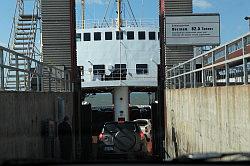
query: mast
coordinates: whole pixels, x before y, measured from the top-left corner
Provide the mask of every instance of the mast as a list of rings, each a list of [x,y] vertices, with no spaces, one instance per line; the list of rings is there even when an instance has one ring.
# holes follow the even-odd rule
[[[121,30],[122,21],[121,14],[121,1],[123,0],[117,0],[117,15],[118,13],[117,22],[117,26],[120,33]]]
[[[84,29],[84,25],[85,15],[85,0],[83,0],[81,1],[82,5],[81,3],[82,7],[82,31]]]
[[[121,8],[121,1],[123,0],[117,0],[117,26],[119,33],[119,46],[120,64],[120,86],[114,88],[113,93],[114,112],[115,114],[114,119],[115,117],[115,121],[129,121],[129,90],[128,86],[124,86],[122,85],[121,76],[122,70],[121,66],[122,58],[121,60],[122,53],[121,48],[122,46],[121,41],[121,29],[122,25]]]

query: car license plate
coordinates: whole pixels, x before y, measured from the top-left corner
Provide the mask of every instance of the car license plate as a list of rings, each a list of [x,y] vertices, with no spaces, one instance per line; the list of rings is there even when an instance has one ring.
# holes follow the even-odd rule
[[[104,147],[104,150],[107,151],[113,151],[115,149],[112,147]]]

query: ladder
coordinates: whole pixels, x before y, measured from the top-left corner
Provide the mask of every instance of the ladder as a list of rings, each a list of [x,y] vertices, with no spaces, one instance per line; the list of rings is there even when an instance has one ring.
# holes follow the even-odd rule
[[[26,3],[31,3],[31,0],[17,0],[16,9],[13,23],[12,28],[13,26],[13,31],[10,36],[9,48],[23,55],[36,60],[36,35],[39,22],[40,18],[40,0],[32,0],[32,6],[26,6]],[[27,91],[31,90],[31,83],[32,75],[26,72],[13,70],[9,69],[7,75],[5,86],[5,90]],[[9,66],[28,71],[31,71],[31,64],[30,60],[26,58],[22,58],[15,55],[9,55]]]

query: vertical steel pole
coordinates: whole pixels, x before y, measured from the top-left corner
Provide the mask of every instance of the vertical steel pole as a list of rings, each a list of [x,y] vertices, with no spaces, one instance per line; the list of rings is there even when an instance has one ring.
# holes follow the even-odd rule
[[[204,63],[204,57],[203,55],[201,60],[202,66],[202,87],[205,87],[205,76]]]
[[[41,91],[44,92],[44,68],[45,67],[41,66]]]
[[[247,59],[245,57],[245,47],[244,38],[242,38],[242,42],[243,56],[242,54],[243,58],[242,61],[243,59],[243,79],[244,85],[247,85],[248,83],[248,78],[247,63]],[[250,19],[249,21],[249,26],[250,26]],[[249,31],[250,31],[250,27],[249,27]]]
[[[227,63],[225,63],[225,80],[226,86],[229,86],[229,64]]]
[[[52,71],[50,67],[49,68],[49,93],[51,90],[51,73]]]
[[[82,0],[82,29],[83,31],[85,24],[84,26],[85,18],[85,0]]]
[[[250,31],[250,20],[248,18],[249,26],[249,33]]]
[[[248,20],[249,24],[249,33],[250,31],[250,20]]]
[[[176,77],[175,76],[177,75],[176,71],[176,67],[174,70],[174,89],[176,89],[177,85],[176,87]]]
[[[0,70],[1,69],[0,77],[1,75],[1,89],[4,90],[4,68],[5,67],[1,66]],[[3,58],[4,59],[3,55],[3,51],[4,50],[0,49],[0,65],[2,65],[4,64]]]
[[[181,89],[181,76],[179,76],[178,77],[178,85],[179,83],[178,89]],[[179,75],[181,74],[181,69],[179,67],[178,70],[179,71],[178,74]]]
[[[250,31],[250,16],[247,16],[243,19],[248,20],[249,28],[249,33]]]
[[[19,72],[20,71],[16,70],[16,90],[19,91]],[[15,66],[17,70],[19,66],[18,63],[18,55],[15,55]]]
[[[55,81],[55,90],[57,93],[57,69],[55,69],[55,79],[54,77]]]
[[[193,85],[195,89],[197,87],[197,83],[196,74],[197,76],[196,72],[193,72],[193,80],[194,84]],[[196,70],[196,60],[193,60],[193,66],[192,64],[193,71]]]
[[[68,78],[68,91],[71,92],[74,90],[74,86],[75,85],[71,84],[70,79],[71,81],[71,76],[69,72],[67,72]]]
[[[229,76],[230,78],[229,73],[229,64],[227,63],[225,63],[225,80],[226,86],[229,86]],[[225,53],[225,58],[224,56],[225,60],[226,62],[228,58],[227,55],[228,51],[226,50],[228,49],[226,45],[224,49]]]
[[[122,22],[121,15],[121,0],[117,0],[117,15],[118,13],[117,22],[117,27],[120,34]]]
[[[36,77],[37,81],[37,84],[36,89],[37,87],[36,91],[39,92],[40,91],[40,87],[39,89],[40,85],[39,74],[37,73]]]
[[[216,71],[214,67],[212,67],[212,80],[213,86],[216,86]]]
[[[64,73],[64,91],[67,91],[67,74],[65,69],[63,75]]]
[[[216,71],[214,67],[214,65],[212,68],[212,80],[213,86],[216,86],[216,74],[217,76]],[[214,64],[214,52],[212,52],[212,64],[213,66]]]
[[[167,74],[167,79],[168,77],[167,84],[168,88],[171,89],[172,87],[172,78],[171,80],[172,74],[172,70],[170,70]],[[169,80],[169,78],[170,78],[170,79]]]
[[[184,88],[186,88],[186,74],[185,76],[186,70],[186,65],[183,66],[183,70],[184,76],[183,74],[184,79],[183,80],[184,84]]]
[[[28,83],[27,83],[28,84],[28,90],[31,90],[31,75],[32,73],[31,73],[31,62],[30,59],[27,60],[28,61]],[[25,87],[25,88],[27,88]],[[27,90],[27,89],[26,90]]]
[[[63,79],[62,75],[62,71],[60,71],[60,91],[62,91],[62,86],[63,88],[62,83],[62,79]]]
[[[193,72],[192,74],[193,70],[193,61],[191,61],[189,65],[190,65],[190,72],[191,70],[190,75],[190,88],[193,88],[194,87],[194,83],[193,80],[194,82],[193,76]]]

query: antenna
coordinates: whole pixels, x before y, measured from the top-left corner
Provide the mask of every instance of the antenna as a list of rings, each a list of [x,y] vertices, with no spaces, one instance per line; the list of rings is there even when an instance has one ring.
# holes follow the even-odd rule
[[[122,21],[121,14],[121,0],[117,0],[117,12],[118,16],[117,21],[117,26],[120,33],[121,30]]]

